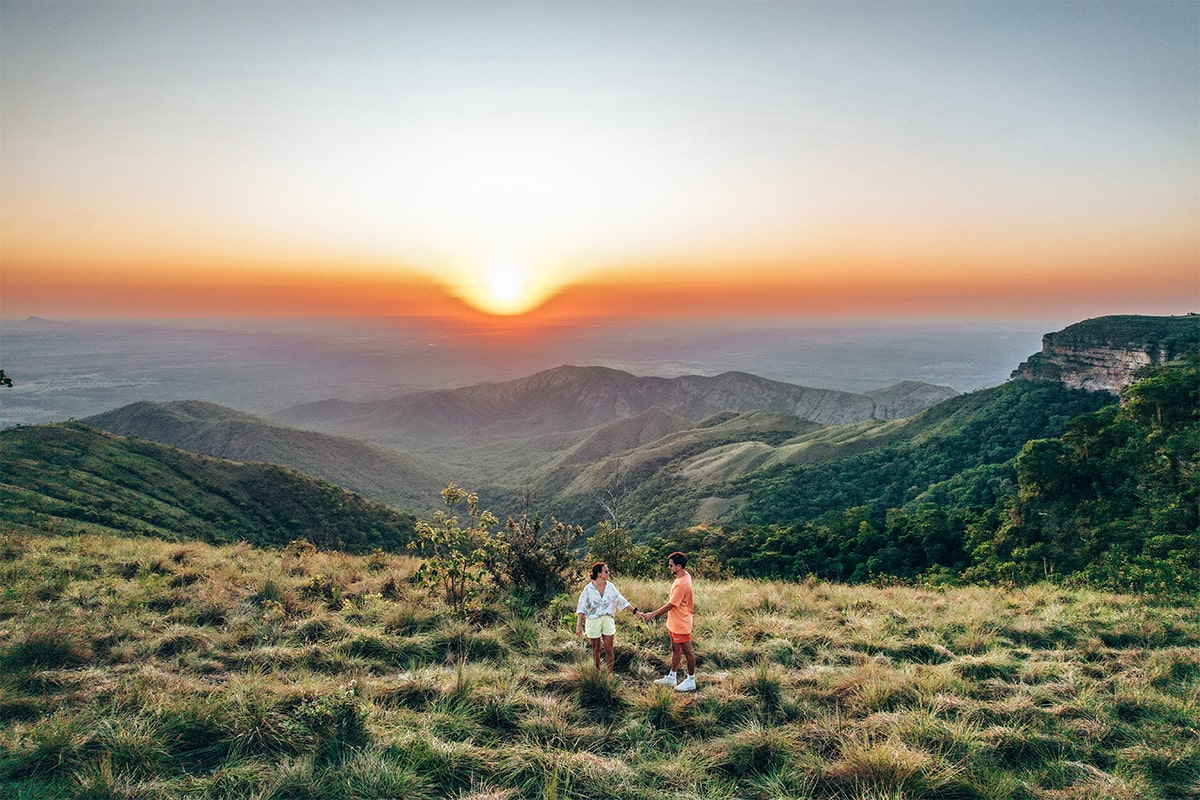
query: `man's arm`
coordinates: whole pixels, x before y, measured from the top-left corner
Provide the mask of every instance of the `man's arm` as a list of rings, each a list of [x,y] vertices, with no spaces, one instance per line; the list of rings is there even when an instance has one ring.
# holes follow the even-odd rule
[[[653,619],[665,614],[670,610],[676,606],[669,601],[666,604],[652,612],[647,612],[641,616],[645,619]]]

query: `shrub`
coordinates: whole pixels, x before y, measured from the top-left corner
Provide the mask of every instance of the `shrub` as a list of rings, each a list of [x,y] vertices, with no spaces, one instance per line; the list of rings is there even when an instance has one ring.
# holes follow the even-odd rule
[[[315,738],[316,755],[319,761],[329,761],[343,754],[345,750],[365,746],[369,740],[366,724],[366,711],[360,699],[357,685],[354,681],[334,692],[310,695],[303,700],[297,709],[296,718],[305,725]]]

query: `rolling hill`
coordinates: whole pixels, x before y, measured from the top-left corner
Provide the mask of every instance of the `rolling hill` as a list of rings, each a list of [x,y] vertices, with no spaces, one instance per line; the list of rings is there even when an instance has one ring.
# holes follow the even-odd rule
[[[621,371],[597,367],[560,367],[517,381],[410,395],[383,403],[306,405],[266,420],[213,404],[196,401],[138,402],[84,420],[111,432],[141,437],[204,454],[237,460],[276,463],[331,481],[379,501],[421,513],[437,507],[438,490],[448,482],[484,487],[514,514],[518,505],[517,490],[542,499],[588,495],[609,484],[616,474],[642,481],[679,458],[709,458],[730,478],[778,461],[783,443],[824,427],[811,419],[891,417],[955,394],[953,390],[910,381],[868,396],[798,387],[735,372],[714,377],[640,378]],[[389,445],[288,427],[281,419],[313,425],[317,408],[331,430],[351,431]],[[693,480],[701,475],[690,467],[682,477]],[[400,443],[417,457],[394,450]]]
[[[115,433],[143,438],[198,453],[243,462],[262,462],[278,464],[334,483],[377,501],[416,512],[431,511],[441,505],[438,491],[454,478],[432,462],[366,442],[291,428],[219,405],[197,401],[138,402],[82,420],[88,424]]]
[[[501,496],[515,489],[554,493],[562,484],[561,467],[573,470],[580,458],[599,459],[625,452],[635,443],[627,437],[649,419],[657,420],[638,433],[637,445],[652,444],[651,432],[675,433],[722,413],[761,411],[797,418],[791,425],[829,424],[905,416],[958,394],[952,389],[909,381],[869,395],[801,387],[734,371],[715,376],[641,377],[610,368],[561,366],[518,380],[404,395],[384,401],[361,403],[331,401],[295,406],[271,416],[277,422],[402,448],[445,466],[459,483],[485,487]]]
[[[303,538],[318,546],[354,552],[401,551],[414,536],[415,518],[339,487],[273,464],[244,464],[195,454],[146,440],[117,435],[78,422],[9,428],[0,432],[0,502],[6,523],[64,532],[96,527],[125,535],[149,535],[176,540],[193,539],[214,543],[244,541],[260,546],[281,545]]]

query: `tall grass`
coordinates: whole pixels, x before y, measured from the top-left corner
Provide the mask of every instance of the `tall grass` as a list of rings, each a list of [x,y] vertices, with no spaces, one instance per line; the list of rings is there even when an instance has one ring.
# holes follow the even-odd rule
[[[1134,598],[1042,585],[1023,590],[876,588],[819,583],[696,582],[699,692],[687,695],[651,683],[668,665],[668,643],[661,625],[619,618],[615,673],[593,668],[587,641],[574,636],[573,597],[558,598],[546,609],[517,609],[498,602],[470,620],[456,617],[409,582],[417,563],[401,556],[351,556],[297,547],[274,551],[94,535],[44,536],[4,533],[0,577],[0,796],[19,798],[461,798],[467,800],[534,798],[959,798],[1200,798],[1200,613],[1194,603],[1150,604]],[[668,588],[665,580],[622,580],[622,592],[641,608],[660,604]]]

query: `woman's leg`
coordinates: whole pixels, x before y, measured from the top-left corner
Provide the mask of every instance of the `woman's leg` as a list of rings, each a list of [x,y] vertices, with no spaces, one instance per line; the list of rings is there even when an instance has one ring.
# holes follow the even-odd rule
[[[601,638],[592,638],[590,640],[592,648],[592,653],[595,667],[599,669],[601,661]]]
[[[606,662],[610,673],[614,670],[615,655],[614,650],[614,643],[615,635],[604,635],[602,638]]]

